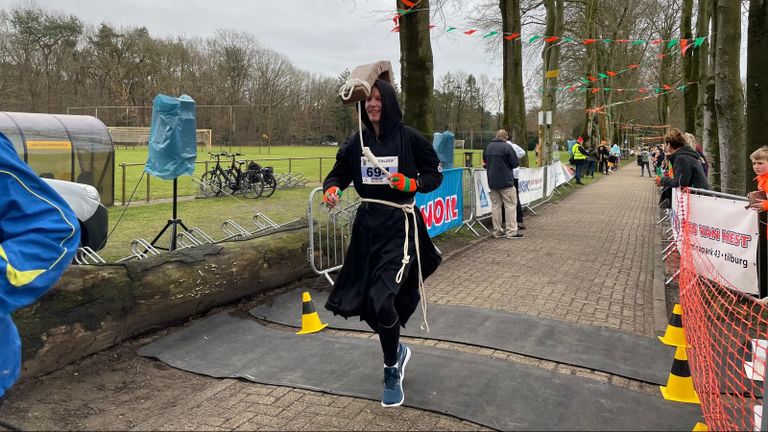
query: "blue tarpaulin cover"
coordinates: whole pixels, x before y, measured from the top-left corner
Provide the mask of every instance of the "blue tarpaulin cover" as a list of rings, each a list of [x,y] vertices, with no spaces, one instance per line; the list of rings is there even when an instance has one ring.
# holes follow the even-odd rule
[[[153,110],[149,141],[149,152],[144,171],[154,176],[167,180],[171,180],[183,175],[193,175],[197,151],[196,142],[196,125],[195,102],[190,96],[183,95],[178,98],[160,94],[153,99]]]
[[[454,158],[454,134],[448,130],[441,133],[438,132],[434,133],[433,140],[433,146],[442,164],[442,169],[449,169],[453,168]]]

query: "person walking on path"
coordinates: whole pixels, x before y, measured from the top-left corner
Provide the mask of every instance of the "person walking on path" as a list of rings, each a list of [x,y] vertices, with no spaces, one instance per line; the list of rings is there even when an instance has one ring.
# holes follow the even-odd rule
[[[515,210],[517,203],[517,195],[514,178],[513,170],[519,167],[519,160],[513,148],[507,143],[508,133],[504,130],[499,130],[483,152],[483,162],[486,167],[492,207],[493,236],[497,238],[505,237],[511,239],[517,239],[522,238],[524,234],[518,233]],[[502,228],[502,210],[504,214],[505,223]]]
[[[412,351],[399,341],[400,327],[405,325],[421,301],[426,326],[426,302],[423,291],[423,280],[432,274],[441,262],[441,257],[430,239],[420,211],[412,205],[416,192],[426,193],[437,189],[443,180],[438,168],[439,160],[432,146],[419,131],[404,125],[395,90],[388,81],[377,79],[371,89],[369,96],[358,110],[365,128],[353,134],[338,151],[335,164],[323,183],[324,201],[331,209],[337,205],[342,191],[352,182],[361,200],[352,229],[351,242],[342,267],[325,307],[334,313],[346,317],[359,316],[378,334],[384,358],[384,387],[381,402],[384,407],[400,406],[404,401],[402,379]]]
[[[586,176],[591,176],[594,180],[594,176],[598,160],[599,157],[598,152],[594,145],[589,147],[588,154],[588,162]]]
[[[599,163],[598,167],[598,171],[604,174],[608,174],[609,150],[602,142],[597,151],[598,153],[598,159]]]
[[[651,177],[652,175],[650,169],[650,154],[647,148],[644,147],[640,152],[639,157],[641,172],[641,177],[644,176],[644,170],[648,172],[648,176]]]
[[[699,159],[699,155],[694,149],[687,145],[687,141],[680,130],[673,128],[664,135],[665,147],[665,151],[668,156],[669,162],[669,176],[656,176],[655,181],[658,186],[674,188],[679,187],[691,187],[705,189],[711,189]]]
[[[13,144],[0,132],[0,293],[0,404],[5,393],[18,379],[21,369],[21,339],[10,314],[16,310],[32,303],[52,287],[72,261],[80,241],[80,230],[77,218],[61,196],[52,189],[29,168],[17,155]]]
[[[519,195],[519,173],[520,169],[519,166],[513,170],[514,182],[516,193],[516,216],[517,226],[518,230],[522,230],[526,228],[523,223],[523,214],[522,207]],[[511,145],[515,152],[515,153],[520,161],[525,156],[526,152],[523,148],[509,140],[505,141],[510,145]]]
[[[572,157],[574,162],[575,168],[575,174],[576,184],[583,184],[581,181],[581,177],[584,173],[587,163],[587,156],[588,152],[586,150],[583,146],[585,139],[584,137],[579,137],[577,141],[572,145],[571,149]]]

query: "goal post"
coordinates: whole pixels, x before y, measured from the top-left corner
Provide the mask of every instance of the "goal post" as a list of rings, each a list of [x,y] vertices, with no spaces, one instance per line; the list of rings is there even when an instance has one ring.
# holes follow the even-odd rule
[[[135,147],[148,145],[150,131],[150,127],[108,127],[111,138],[115,146]],[[211,151],[212,145],[212,129],[196,129],[196,145],[205,147],[207,151]]]

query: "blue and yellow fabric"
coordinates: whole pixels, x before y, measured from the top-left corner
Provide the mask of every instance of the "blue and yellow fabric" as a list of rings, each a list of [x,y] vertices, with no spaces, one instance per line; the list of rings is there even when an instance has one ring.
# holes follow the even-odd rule
[[[45,293],[58,279],[71,262],[79,244],[80,236],[79,224],[75,215],[63,199],[31,170],[17,155],[10,141],[0,132],[0,381],[0,398],[18,378],[21,366],[21,344],[18,332],[11,318],[11,313],[20,308],[29,305]]]

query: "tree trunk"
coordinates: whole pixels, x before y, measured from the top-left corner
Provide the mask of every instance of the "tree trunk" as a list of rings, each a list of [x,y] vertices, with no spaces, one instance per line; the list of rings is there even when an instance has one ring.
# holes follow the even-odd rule
[[[708,61],[708,56],[709,44],[706,40],[699,48],[692,49],[691,60],[694,64],[695,73],[692,75],[698,83],[694,85],[697,97],[695,116],[695,130],[694,134],[704,142],[704,132],[703,117],[706,100],[706,84],[709,76]],[[698,5],[696,37],[705,37],[709,35],[710,9],[710,0],[701,0]]]
[[[765,72],[765,66],[768,59],[768,0],[751,0],[749,9],[747,47],[747,87],[746,96],[747,100],[746,155],[746,166],[751,167],[749,156],[753,151],[768,144],[768,76]],[[756,190],[756,185],[751,174],[745,176],[746,182],[746,190]]]
[[[523,82],[521,42],[519,38],[514,40],[503,40],[503,77],[504,99],[504,124],[512,141],[517,143],[524,148],[528,147],[527,139],[525,102]],[[504,35],[521,34],[520,0],[500,0],[499,4],[502,18],[502,30]],[[521,161],[521,166],[529,166],[527,154]]]
[[[546,141],[541,146],[541,166],[545,166],[549,165],[551,158],[552,138],[551,134],[555,127],[557,115],[557,103],[556,99],[558,80],[557,76],[548,79],[546,75],[548,71],[554,71],[559,69],[560,48],[559,46],[560,40],[552,42],[545,43],[545,48],[542,54],[543,60],[543,80],[544,96],[542,99],[542,111],[552,111],[552,125],[549,126],[549,134]],[[563,24],[564,0],[545,0],[546,16],[547,23],[545,33],[546,35],[561,38],[563,33]]]
[[[698,86],[687,86],[684,91],[683,100],[685,130],[694,134],[695,130],[696,105],[698,97],[697,90]],[[680,39],[692,39],[692,22],[693,0],[683,0],[681,19],[681,26]],[[697,64],[691,54],[686,54],[682,60],[684,84],[695,81]]]
[[[418,6],[419,11],[401,16],[399,20],[400,28],[401,80],[402,89],[404,121],[411,126],[422,132],[427,139],[431,141],[434,129],[432,123],[434,85],[433,72],[433,56],[431,46],[430,31],[429,0],[421,0]],[[395,5],[399,9],[407,9],[398,0]]]
[[[706,0],[708,10],[709,20],[712,24],[712,30],[709,41],[705,43],[708,55],[702,59],[704,73],[706,74],[705,91],[703,110],[703,127],[702,138],[705,155],[710,166],[709,173],[709,178],[710,184],[720,191],[722,165],[720,159],[720,149],[718,127],[715,106],[715,74],[709,71],[714,71],[717,58],[717,51],[716,49],[718,37],[716,0]]]
[[[24,361],[23,379],[50,372],[90,354],[103,350],[137,335],[178,323],[218,306],[231,303],[239,299],[276,288],[310,275],[311,271],[307,258],[307,228],[305,219],[299,228],[246,241],[230,242],[225,245],[209,244],[121,264],[70,267],[53,289],[33,305],[16,311],[13,316],[21,335]],[[297,314],[301,307],[297,302]]]
[[[721,164],[721,187],[723,192],[742,195],[746,194],[745,185],[745,179],[746,175],[744,163],[746,157],[745,142],[745,126],[744,101],[740,78],[740,50],[741,28],[740,3],[732,0],[718,0],[717,5],[718,20],[717,59],[715,66],[716,75],[715,102],[719,135]]]
[[[581,134],[585,134],[591,138],[593,137],[593,122],[594,114],[589,110],[593,108],[595,97],[591,90],[595,85],[591,80],[587,85],[585,96],[585,112],[584,123]],[[595,38],[595,17],[597,4],[597,0],[587,0],[584,13],[585,13],[586,31],[582,38],[589,39]],[[596,74],[596,51],[595,44],[590,44],[586,46],[587,56],[587,61],[585,69],[585,75],[592,75]]]

